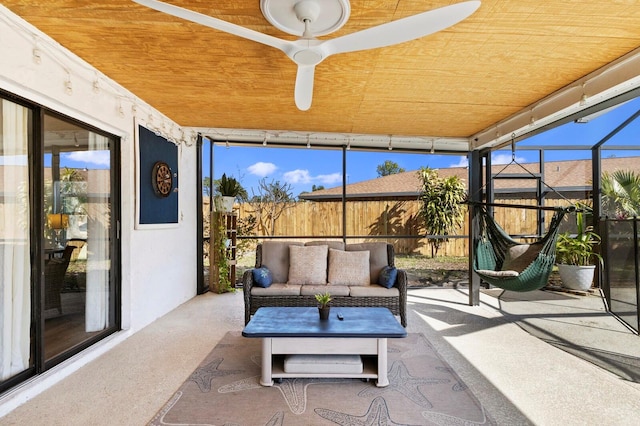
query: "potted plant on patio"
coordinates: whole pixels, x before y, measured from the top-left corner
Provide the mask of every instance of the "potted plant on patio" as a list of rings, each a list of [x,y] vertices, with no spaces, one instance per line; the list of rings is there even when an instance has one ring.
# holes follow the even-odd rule
[[[241,185],[236,179],[232,177],[227,177],[224,172],[219,182],[218,188],[222,201],[220,207],[220,211],[227,212],[231,212],[233,208],[233,204],[236,198],[239,194],[241,189]]]
[[[564,286],[570,289],[586,291],[591,287],[595,271],[596,261],[603,265],[601,255],[595,251],[596,246],[600,244],[600,236],[594,232],[592,226],[585,226],[584,213],[576,212],[577,233],[575,236],[568,232],[563,233],[559,235],[556,247],[557,251],[557,257],[558,271]]]
[[[322,320],[328,320],[330,312],[330,308],[329,304],[332,299],[330,293],[328,292],[315,294],[315,297],[318,303],[318,308],[321,321]]]

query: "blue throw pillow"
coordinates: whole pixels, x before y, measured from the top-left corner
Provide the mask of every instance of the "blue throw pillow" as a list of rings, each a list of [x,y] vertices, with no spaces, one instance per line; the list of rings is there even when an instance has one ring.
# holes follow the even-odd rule
[[[397,269],[392,266],[385,266],[380,273],[378,280],[378,284],[384,287],[389,288],[393,287],[397,277]]]
[[[271,271],[265,266],[253,269],[252,273],[254,282],[257,286],[265,288],[269,287],[273,281],[273,277]]]

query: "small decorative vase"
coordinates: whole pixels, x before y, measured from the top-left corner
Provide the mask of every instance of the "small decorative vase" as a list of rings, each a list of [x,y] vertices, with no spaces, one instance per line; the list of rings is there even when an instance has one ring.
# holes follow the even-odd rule
[[[318,307],[319,312],[320,320],[328,320],[330,312],[330,307],[328,306],[324,307]]]

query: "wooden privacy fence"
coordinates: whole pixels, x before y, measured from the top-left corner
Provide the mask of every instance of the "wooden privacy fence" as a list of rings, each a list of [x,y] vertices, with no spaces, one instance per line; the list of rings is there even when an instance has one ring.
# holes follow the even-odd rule
[[[420,202],[416,200],[394,201],[349,201],[346,205],[346,234],[349,242],[374,241],[386,241],[394,244],[397,253],[431,255],[431,250],[420,213]],[[340,238],[343,231],[342,218],[342,202],[296,202],[291,204],[276,221],[273,236],[297,236],[321,238],[335,237]],[[499,207],[494,209],[495,220],[511,235],[537,235],[537,210]],[[465,205],[465,220],[463,225],[452,234],[448,242],[443,244],[438,252],[438,256],[468,256],[468,221],[467,210]],[[249,203],[235,205],[240,221],[252,214],[258,218],[258,227],[253,234],[259,237],[269,235],[261,223],[259,215]],[[536,201],[528,199],[495,200],[499,203],[536,205]],[[547,200],[545,206],[569,206],[567,200]],[[547,225],[553,212],[544,211]],[[388,235],[392,238],[377,238]]]

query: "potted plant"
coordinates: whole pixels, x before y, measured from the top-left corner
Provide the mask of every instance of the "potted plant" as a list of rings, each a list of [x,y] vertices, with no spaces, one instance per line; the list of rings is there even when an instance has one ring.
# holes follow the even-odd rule
[[[231,212],[233,208],[233,204],[241,189],[241,185],[236,179],[232,177],[228,177],[223,173],[218,186],[218,190],[222,199],[222,202],[220,207],[220,211],[227,212]]]
[[[330,308],[329,304],[332,299],[330,293],[328,292],[315,294],[315,297],[318,303],[318,308],[321,321],[322,320],[328,320],[330,312]]]
[[[586,291],[591,287],[595,271],[596,261],[602,265],[602,257],[595,250],[596,246],[600,244],[600,236],[594,232],[592,226],[585,226],[583,212],[576,213],[577,233],[575,236],[568,232],[560,234],[556,245],[558,270],[564,286],[570,289]]]

